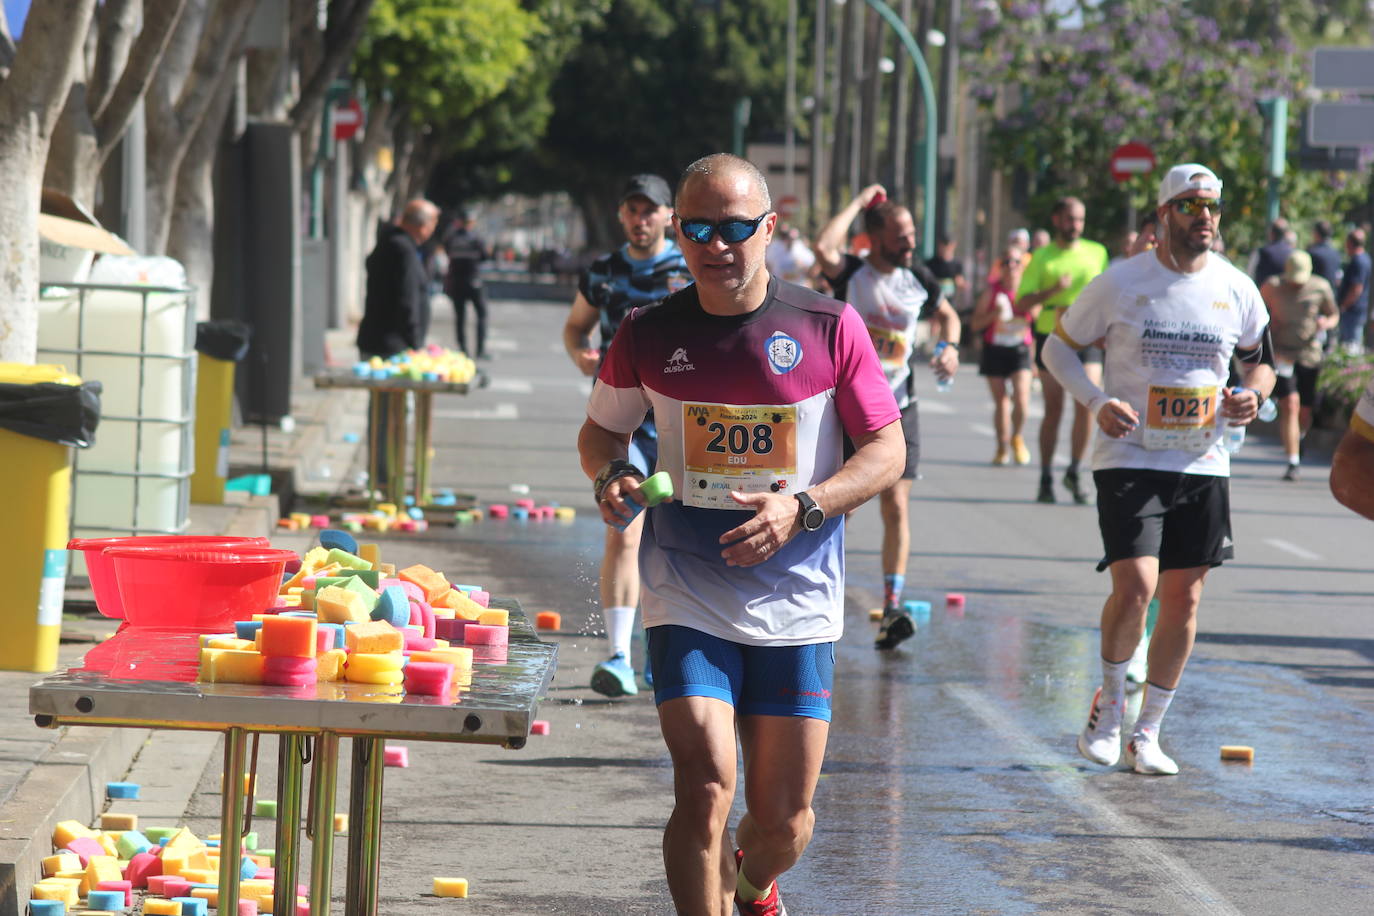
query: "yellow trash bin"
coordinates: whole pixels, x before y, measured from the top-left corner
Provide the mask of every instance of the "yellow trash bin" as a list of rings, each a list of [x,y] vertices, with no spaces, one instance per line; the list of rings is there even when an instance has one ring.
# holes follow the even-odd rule
[[[8,519],[0,528],[0,552],[10,569],[9,586],[0,602],[0,623],[5,635],[0,640],[0,669],[49,673],[56,668],[67,570],[67,550],[71,482],[70,447],[0,428],[0,455],[5,455]],[[22,384],[51,383],[81,385],[81,380],[58,365],[28,365],[0,363],[0,384]]]
[[[198,357],[195,426],[195,468],[191,480],[191,500],[196,503],[219,504],[224,503],[232,418],[236,363],[200,353]]]

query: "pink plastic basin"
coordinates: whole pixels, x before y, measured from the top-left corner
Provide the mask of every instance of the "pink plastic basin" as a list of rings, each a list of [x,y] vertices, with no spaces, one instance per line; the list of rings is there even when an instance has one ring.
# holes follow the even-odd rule
[[[115,579],[112,561],[102,553],[107,547],[138,546],[217,548],[247,546],[270,546],[268,539],[261,537],[236,537],[205,535],[185,535],[181,536],[133,536],[98,538],[79,538],[70,540],[66,549],[84,551],[88,574],[98,609],[105,616],[117,619],[124,619],[123,606]]]
[[[124,546],[107,548],[102,554],[111,560],[128,626],[188,629],[204,632],[227,629],[235,620],[246,619],[272,606],[278,592],[287,560],[296,555],[294,551],[261,546],[240,545],[229,547]]]

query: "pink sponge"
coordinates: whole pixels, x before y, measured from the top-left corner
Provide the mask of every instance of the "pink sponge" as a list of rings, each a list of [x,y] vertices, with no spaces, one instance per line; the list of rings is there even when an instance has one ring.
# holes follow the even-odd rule
[[[548,735],[550,732],[550,725],[548,721],[544,720],[532,720],[530,730],[530,735]]]
[[[535,507],[535,502],[533,499],[526,497],[514,501],[514,505],[519,508],[532,509]]]
[[[404,645],[405,652],[420,651],[428,651],[436,648],[436,640],[416,633],[412,630],[403,631]]]
[[[961,593],[955,593],[951,592],[946,594],[946,604],[950,607],[963,607],[966,602],[965,595]]]
[[[430,696],[447,696],[452,686],[453,667],[451,663],[437,662],[409,661],[404,670],[406,693]]]
[[[427,600],[427,594],[420,586],[408,580],[400,580],[401,586],[410,600],[423,602]]]
[[[157,875],[148,877],[148,889],[150,893],[170,898],[188,896],[190,891],[190,882],[178,876]]]
[[[489,607],[490,601],[490,596],[489,592],[482,590],[477,590],[468,593],[468,597],[473,601],[483,607]]]
[[[508,644],[508,627],[504,626],[470,623],[464,628],[463,639],[466,644],[472,646],[480,645],[485,646],[504,646]]]
[[[127,880],[108,880],[100,881],[97,886],[97,890],[122,892],[124,896],[124,906],[128,907],[132,906],[132,882]]]
[[[472,622],[461,618],[436,618],[436,637],[453,642],[463,640],[465,628]]]
[[[66,848],[71,852],[77,854],[83,868],[87,866],[92,856],[103,856],[108,854],[104,847],[91,837],[76,837],[69,842]]]
[[[281,686],[307,686],[316,684],[317,672],[317,663],[315,657],[307,658],[284,656],[272,656],[265,659],[264,666],[263,682],[270,685]]]
[[[400,767],[404,768],[409,766],[408,759],[408,748],[405,746],[391,746],[389,745],[384,747],[384,766],[389,767]]]
[[[132,887],[141,889],[147,887],[149,876],[160,876],[162,872],[162,864],[159,857],[150,853],[145,852],[136,854],[130,861],[125,871],[125,877],[131,883]]]
[[[494,519],[506,519],[509,515],[509,506],[502,504],[493,504],[488,509],[489,516]]]

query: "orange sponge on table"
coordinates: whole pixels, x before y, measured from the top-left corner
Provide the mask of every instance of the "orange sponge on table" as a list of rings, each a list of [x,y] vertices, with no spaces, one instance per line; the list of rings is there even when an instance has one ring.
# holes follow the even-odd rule
[[[281,656],[307,658],[314,658],[316,654],[316,620],[311,618],[277,616],[264,619],[261,629],[262,638],[261,651],[264,656]]]
[[[425,592],[427,601],[432,604],[447,591],[451,590],[451,586],[443,574],[435,571],[421,564],[416,564],[399,571],[396,576],[404,581],[409,581],[421,588]]]
[[[369,654],[376,654],[401,651],[404,646],[404,638],[401,632],[390,624],[383,621],[368,621],[370,622],[353,624],[345,629],[346,647],[350,653]]]
[[[546,611],[536,613],[536,629],[556,630],[561,628],[561,616],[560,612]]]

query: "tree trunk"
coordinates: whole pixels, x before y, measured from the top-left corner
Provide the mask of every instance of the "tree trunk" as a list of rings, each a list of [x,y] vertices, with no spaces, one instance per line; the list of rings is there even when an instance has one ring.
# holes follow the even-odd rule
[[[56,125],[46,162],[42,186],[62,190],[86,208],[94,208],[102,158],[99,154],[95,125],[89,114],[86,86],[78,82],[70,89],[63,112]]]
[[[94,10],[95,0],[71,0],[65,3],[34,4],[30,12],[10,70],[0,88],[0,183],[6,190],[0,197],[0,238],[5,240],[0,259],[0,361],[32,363],[36,355],[39,248],[37,228],[42,174],[52,132],[67,97],[80,60],[81,48]]]
[[[189,148],[178,176],[167,254],[184,265],[189,283],[197,292],[197,312],[200,319],[208,318],[214,266],[214,169],[226,118],[235,87],[234,80],[224,80]]]

